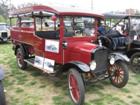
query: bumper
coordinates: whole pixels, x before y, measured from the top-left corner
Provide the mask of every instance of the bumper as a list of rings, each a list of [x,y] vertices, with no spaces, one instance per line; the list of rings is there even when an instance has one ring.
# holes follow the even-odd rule
[[[0,38],[0,41],[3,42],[7,42],[8,40],[8,38]]]

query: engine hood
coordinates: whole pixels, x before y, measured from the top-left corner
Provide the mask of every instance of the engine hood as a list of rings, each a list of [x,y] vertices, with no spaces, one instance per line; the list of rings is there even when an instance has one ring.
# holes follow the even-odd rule
[[[77,42],[72,42],[68,43],[68,46],[65,51],[68,53],[66,54],[65,55],[65,59],[68,59],[65,61],[78,61],[88,64],[91,62],[91,57],[93,50],[97,48],[99,46],[90,42],[82,41],[75,41]]]
[[[0,30],[0,32],[7,32],[7,30]]]
[[[92,53],[93,49],[97,48],[97,45],[89,42],[78,41],[80,42],[74,42],[68,45],[72,52],[73,51],[74,51],[82,53],[83,52],[88,53]]]
[[[68,43],[67,47],[65,49],[65,54],[63,55],[65,55],[64,59],[65,57],[65,62],[69,62],[74,61],[82,62],[88,64],[90,64],[91,60],[91,57],[94,49],[95,49],[99,46],[95,44],[94,44],[89,41],[67,41]]]

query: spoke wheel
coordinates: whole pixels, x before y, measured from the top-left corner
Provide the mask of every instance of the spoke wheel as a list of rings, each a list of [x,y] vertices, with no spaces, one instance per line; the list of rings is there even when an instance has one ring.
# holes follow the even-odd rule
[[[84,85],[83,80],[80,73],[75,69],[70,69],[69,75],[68,76],[68,80],[69,90],[71,98],[75,105],[83,105],[84,104],[85,94],[85,89]]]
[[[135,73],[140,73],[140,53],[136,53],[133,55],[132,56],[130,61],[131,65],[131,70]]]
[[[116,87],[121,88],[125,86],[127,84],[129,76],[128,75],[128,68],[126,64],[124,62],[120,61],[118,62],[117,62],[113,65],[110,66],[109,71],[110,79],[112,84]]]
[[[16,56],[17,60],[17,64],[19,68],[23,69],[23,70],[27,68],[27,64],[24,60],[24,55],[23,51],[19,48],[17,50]]]

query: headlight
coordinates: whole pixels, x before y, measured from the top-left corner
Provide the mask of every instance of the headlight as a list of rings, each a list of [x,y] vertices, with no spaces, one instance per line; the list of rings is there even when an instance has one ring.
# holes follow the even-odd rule
[[[112,57],[110,59],[110,63],[112,66],[115,62],[115,59],[116,58]]]
[[[96,62],[94,61],[93,60],[90,64],[90,68],[91,70],[95,70],[96,68]]]

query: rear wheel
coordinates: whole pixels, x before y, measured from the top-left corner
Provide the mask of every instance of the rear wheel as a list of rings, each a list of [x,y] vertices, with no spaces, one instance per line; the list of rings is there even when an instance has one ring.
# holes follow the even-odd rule
[[[111,67],[109,69],[110,80],[112,84],[113,85],[118,88],[122,88],[123,87],[127,84],[128,80],[129,77],[127,64],[121,61],[117,61],[117,63],[116,61],[114,65],[111,65]]]
[[[0,82],[0,105],[6,105],[5,97],[3,85],[1,80]]]
[[[24,70],[25,69],[27,68],[27,64],[24,60],[25,56],[24,53],[21,48],[18,48],[16,54],[17,64],[19,68]]]
[[[131,70],[135,73],[140,73],[140,53],[138,53],[140,52],[136,53],[133,55],[132,56],[130,61],[131,65],[129,66],[131,66]]]
[[[68,82],[70,95],[72,100],[75,105],[83,105],[84,104],[85,96],[85,89],[83,80],[81,74],[77,71],[79,70],[74,69],[70,69],[68,76]]]

